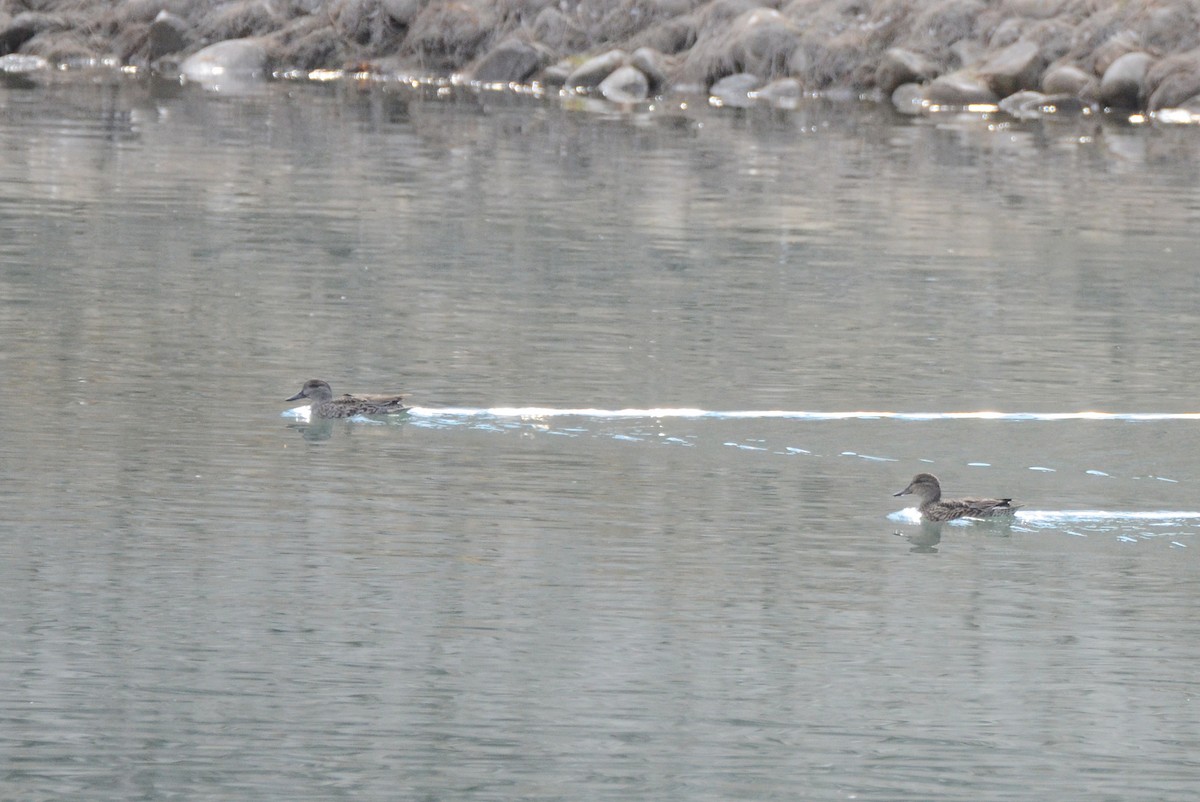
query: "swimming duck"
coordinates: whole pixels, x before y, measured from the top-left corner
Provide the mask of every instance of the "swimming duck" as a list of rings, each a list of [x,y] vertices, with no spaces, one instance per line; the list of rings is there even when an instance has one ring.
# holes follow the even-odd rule
[[[300,392],[285,400],[290,402],[305,399],[311,399],[311,417],[322,419],[351,417],[357,415],[383,415],[407,412],[409,408],[402,404],[403,396],[368,395],[356,396],[345,394],[335,399],[329,384],[323,380],[311,379],[302,386]]]
[[[912,493],[920,498],[919,512],[926,521],[943,522],[965,517],[976,518],[987,518],[1009,516],[1021,507],[1010,505],[1011,498],[959,499],[941,499],[940,483],[936,477],[928,473],[920,473],[915,476],[907,487],[893,496],[900,496]]]

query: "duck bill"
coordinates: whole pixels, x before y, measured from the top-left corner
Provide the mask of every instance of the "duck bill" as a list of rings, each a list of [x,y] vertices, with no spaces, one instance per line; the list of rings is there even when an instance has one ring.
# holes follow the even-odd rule
[[[285,403],[286,402],[296,401],[305,398],[303,390],[293,396],[285,399]]]
[[[893,494],[894,497],[897,497],[909,494],[912,492],[911,485],[900,491]]]

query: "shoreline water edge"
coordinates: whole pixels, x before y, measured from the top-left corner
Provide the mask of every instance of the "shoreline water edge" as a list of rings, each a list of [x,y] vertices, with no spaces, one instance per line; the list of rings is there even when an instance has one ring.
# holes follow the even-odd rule
[[[637,104],[661,95],[706,93],[714,105],[742,106],[763,102],[786,108],[809,96],[876,99],[909,114],[965,109],[1000,110],[1018,118],[1105,112],[1135,118],[1149,113],[1175,123],[1200,121],[1200,1],[1096,3],[1091,0],[795,0],[773,4],[741,0],[253,0],[195,2],[191,0],[0,0],[0,77],[9,82],[36,80],[37,74],[54,69],[117,67],[213,86],[229,81],[344,76],[447,80],[516,91],[559,91],[594,96],[616,104]]]

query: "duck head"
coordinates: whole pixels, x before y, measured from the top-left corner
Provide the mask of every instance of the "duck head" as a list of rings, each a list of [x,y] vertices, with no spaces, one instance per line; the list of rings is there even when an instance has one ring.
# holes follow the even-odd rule
[[[290,402],[307,398],[317,403],[326,402],[332,399],[333,395],[330,385],[326,381],[315,379],[310,379],[305,383],[297,394],[285,400]]]
[[[921,473],[914,476],[908,487],[892,495],[899,496],[913,494],[919,497],[923,504],[938,501],[941,495],[940,483],[936,477],[928,473]]]

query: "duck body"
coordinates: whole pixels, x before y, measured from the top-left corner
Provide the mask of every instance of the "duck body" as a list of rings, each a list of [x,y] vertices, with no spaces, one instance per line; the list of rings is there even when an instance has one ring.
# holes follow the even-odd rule
[[[366,416],[405,413],[411,408],[403,405],[403,395],[368,395],[356,396],[347,394],[334,398],[330,385],[323,380],[311,379],[302,386],[300,392],[285,400],[290,402],[305,399],[310,401],[311,414],[313,418],[324,419],[345,418],[360,415]]]
[[[1021,506],[1011,504],[1012,498],[982,498],[942,499],[940,484],[937,478],[931,474],[923,473],[916,475],[905,489],[894,494],[895,497],[910,494],[915,495],[921,500],[918,509],[925,520],[933,522],[943,522],[963,518],[1000,518],[1012,516]]]

